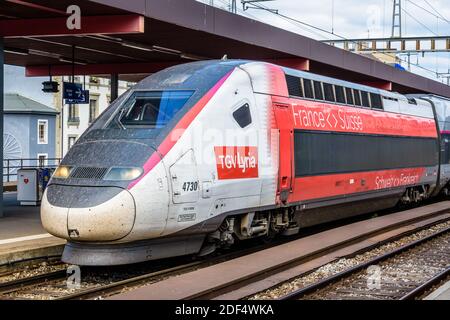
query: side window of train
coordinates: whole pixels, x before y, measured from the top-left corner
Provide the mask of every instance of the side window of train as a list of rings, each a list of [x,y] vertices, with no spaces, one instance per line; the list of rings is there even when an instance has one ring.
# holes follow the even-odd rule
[[[354,105],[353,92],[351,88],[345,88],[346,94],[346,98],[347,104],[352,105]]]
[[[307,98],[314,99],[314,94],[312,85],[312,81],[308,79],[303,79],[303,84],[305,93],[305,97]]]
[[[371,103],[372,108],[377,109],[383,110],[382,100],[380,94],[370,93],[370,97]]]
[[[365,107],[370,108],[370,105],[369,96],[368,92],[364,91],[361,91],[361,97],[362,105]]]
[[[233,112],[233,117],[238,124],[241,128],[245,128],[246,127],[252,123],[252,120],[249,103],[245,103],[245,104]]]
[[[301,78],[289,75],[286,75],[286,79],[288,90],[288,92],[290,96],[303,97],[303,90],[301,80]]]
[[[344,91],[342,86],[335,85],[336,101],[336,102],[341,103],[346,103],[345,98]]]
[[[324,92],[325,100],[329,101],[330,102],[335,102],[334,92],[333,89],[333,85],[332,85],[328,83],[323,83]]]
[[[352,90],[354,91],[354,102],[356,106],[362,106],[361,101],[360,91],[356,89]]]
[[[316,100],[323,100],[324,98],[323,90],[322,87],[322,83],[318,81],[314,81],[314,95]]]

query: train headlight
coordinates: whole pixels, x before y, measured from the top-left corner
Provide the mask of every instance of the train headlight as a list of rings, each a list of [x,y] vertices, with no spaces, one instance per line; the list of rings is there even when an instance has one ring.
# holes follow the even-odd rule
[[[73,168],[74,167],[70,166],[60,165],[55,171],[53,175],[53,177],[61,179],[65,179],[69,177],[71,172]]]
[[[143,173],[143,169],[141,168],[129,167],[130,168],[116,167],[112,167],[108,172],[103,179],[106,180],[124,181],[125,180],[133,180],[137,178]]]

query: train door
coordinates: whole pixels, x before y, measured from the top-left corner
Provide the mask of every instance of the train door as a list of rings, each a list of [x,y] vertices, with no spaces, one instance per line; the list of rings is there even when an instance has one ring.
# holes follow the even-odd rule
[[[287,203],[290,193],[292,192],[294,185],[293,140],[293,124],[291,107],[289,104],[274,102],[273,104],[273,108],[276,124],[279,131],[279,167],[278,178],[277,201],[283,203]]]
[[[191,203],[197,202],[199,195],[199,185],[196,162],[193,150],[191,148],[169,168],[172,187],[172,200],[174,204]]]

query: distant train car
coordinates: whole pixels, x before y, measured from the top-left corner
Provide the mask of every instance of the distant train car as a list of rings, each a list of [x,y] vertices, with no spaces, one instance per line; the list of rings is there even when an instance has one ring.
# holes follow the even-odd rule
[[[435,114],[435,118],[439,128],[440,134],[440,147],[441,151],[440,158],[440,170],[439,174],[440,178],[440,187],[445,194],[449,194],[448,184],[450,180],[450,99],[433,95],[406,95],[410,99],[414,99],[417,101],[425,101],[428,103],[432,104]]]
[[[231,245],[236,240],[294,234],[302,227],[392,207],[401,202],[415,202],[433,196],[447,188],[448,174],[441,179],[441,164],[448,163],[448,151],[440,152],[441,136],[447,134],[445,128],[440,128],[435,116],[438,98],[410,97],[361,85],[259,62],[233,60],[196,62],[172,67],[146,78],[116,100],[89,128],[69,151],[52,178],[43,198],[41,212],[43,225],[51,234],[68,240],[63,255],[63,261],[80,265],[106,265],[125,264],[190,254],[206,254],[218,247]]]

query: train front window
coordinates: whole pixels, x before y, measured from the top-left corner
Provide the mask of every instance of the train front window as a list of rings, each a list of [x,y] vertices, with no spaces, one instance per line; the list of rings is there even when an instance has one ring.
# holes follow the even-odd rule
[[[194,92],[185,90],[183,91],[134,91],[128,99],[115,115],[108,127],[119,127],[123,129],[134,128],[159,129],[165,127],[176,114],[186,103]]]

